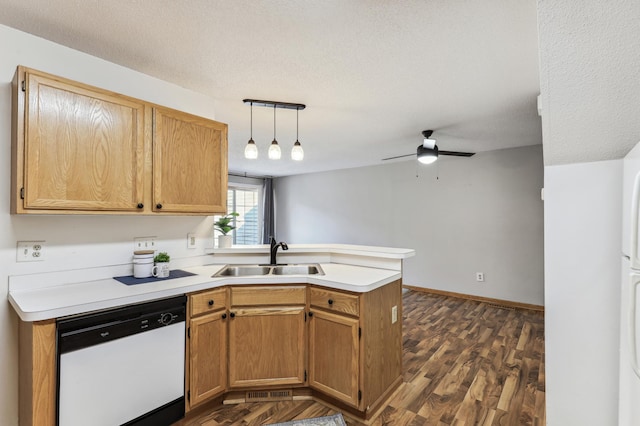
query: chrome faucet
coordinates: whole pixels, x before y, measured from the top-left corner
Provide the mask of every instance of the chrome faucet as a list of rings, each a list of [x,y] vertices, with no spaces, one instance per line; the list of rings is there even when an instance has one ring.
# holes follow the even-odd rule
[[[282,247],[282,250],[288,250],[288,245],[284,242],[276,243],[275,237],[271,236],[270,237],[270,265],[275,265],[277,264],[276,259],[277,251],[279,247]]]

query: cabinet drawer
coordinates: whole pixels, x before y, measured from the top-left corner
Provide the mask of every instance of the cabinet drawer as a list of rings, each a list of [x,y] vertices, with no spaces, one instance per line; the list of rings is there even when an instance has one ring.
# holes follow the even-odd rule
[[[197,293],[190,296],[190,316],[193,317],[201,314],[218,310],[226,307],[226,288],[222,288],[220,289],[208,290],[203,292]]]
[[[348,294],[327,289],[311,287],[310,290],[310,305],[314,307],[322,308],[337,312],[345,313],[350,315],[359,316],[359,295]]]
[[[305,300],[306,286],[253,286],[231,287],[231,306],[248,306],[279,305],[305,304]]]

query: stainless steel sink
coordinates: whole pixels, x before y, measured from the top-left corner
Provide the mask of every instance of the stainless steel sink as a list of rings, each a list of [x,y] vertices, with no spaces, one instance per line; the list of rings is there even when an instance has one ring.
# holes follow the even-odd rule
[[[231,264],[224,267],[211,277],[238,277],[255,276],[278,275],[324,275],[324,272],[319,264],[304,264],[268,265],[231,265]]]
[[[235,265],[228,265],[213,275],[214,277],[227,276],[261,276],[270,274],[271,267],[265,266],[257,266]]]
[[[311,275],[324,274],[320,269],[319,265],[284,265],[282,266],[276,266],[272,267],[271,273],[274,275]]]

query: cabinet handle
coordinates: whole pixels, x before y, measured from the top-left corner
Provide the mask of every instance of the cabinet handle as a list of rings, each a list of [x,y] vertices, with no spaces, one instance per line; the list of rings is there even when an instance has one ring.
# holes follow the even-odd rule
[[[162,204],[160,203],[159,202],[156,206],[157,209],[162,209]]]
[[[231,318],[235,318],[235,315],[237,315],[233,312],[231,312],[230,315]]]
[[[308,317],[313,317],[313,312],[310,311],[308,315],[310,316]]]
[[[209,306],[213,306],[214,304],[214,300],[209,300],[208,303]]]
[[[144,208],[144,204],[142,203],[138,203],[137,206],[138,209],[142,209]]]
[[[329,305],[333,305],[334,301],[331,299],[329,299],[328,302]]]
[[[226,319],[227,318],[227,314],[225,313],[222,314],[222,319]]]

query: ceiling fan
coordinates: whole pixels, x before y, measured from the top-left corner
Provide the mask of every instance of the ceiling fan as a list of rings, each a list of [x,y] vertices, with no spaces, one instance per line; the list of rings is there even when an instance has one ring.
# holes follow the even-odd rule
[[[423,143],[417,147],[417,154],[408,154],[381,159],[383,161],[406,157],[414,155],[417,155],[418,161],[424,164],[430,164],[436,161],[439,155],[443,155],[463,157],[470,157],[476,154],[469,152],[447,151],[443,151],[439,150],[436,144],[436,140],[431,138],[434,130],[423,130],[422,134],[424,138]]]

